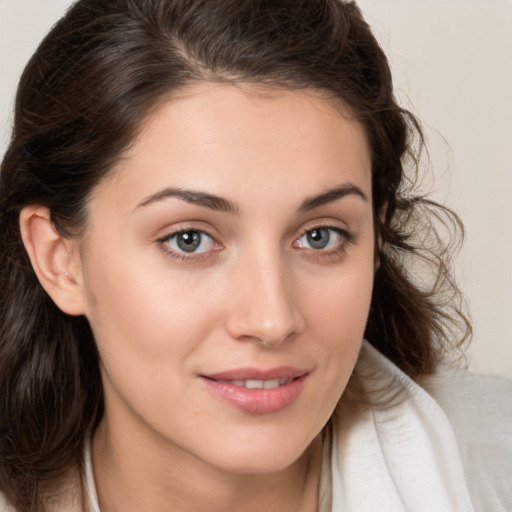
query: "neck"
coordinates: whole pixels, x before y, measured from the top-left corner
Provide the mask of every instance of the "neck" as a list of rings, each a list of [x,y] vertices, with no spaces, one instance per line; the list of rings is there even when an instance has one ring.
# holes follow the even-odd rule
[[[128,512],[143,510],[147,512],[194,512],[205,510],[216,512],[240,509],[240,504],[244,503],[244,512],[278,511],[283,512],[316,512],[323,446],[319,435],[298,460],[283,470],[269,474],[237,474],[210,466],[188,454],[159,449],[153,450],[133,439],[114,436],[106,422],[102,422],[95,433],[92,444],[92,458],[99,503],[101,512],[112,512],[121,510]]]

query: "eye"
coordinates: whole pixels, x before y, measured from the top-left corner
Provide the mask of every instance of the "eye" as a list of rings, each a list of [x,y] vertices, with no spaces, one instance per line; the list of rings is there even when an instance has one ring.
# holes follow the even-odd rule
[[[186,230],[184,231],[180,231],[169,236],[162,240],[168,250],[177,253],[184,254],[196,254],[205,253],[213,250],[215,246],[215,242],[213,238],[205,232],[194,230]]]
[[[319,227],[307,231],[293,244],[297,247],[311,249],[320,251],[323,250],[329,250],[339,248],[343,243],[344,239],[349,238],[344,235],[340,229],[329,227]]]

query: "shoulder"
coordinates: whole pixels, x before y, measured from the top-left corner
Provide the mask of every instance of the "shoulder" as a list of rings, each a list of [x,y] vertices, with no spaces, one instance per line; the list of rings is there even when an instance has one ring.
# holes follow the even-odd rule
[[[442,367],[437,373],[423,380],[420,384],[438,404],[446,415],[454,431],[468,485],[477,509],[488,510],[504,510],[512,504],[512,380],[502,377],[478,375],[464,370]]]
[[[512,441],[509,437],[512,433],[512,380],[504,377],[474,374],[468,371],[443,366],[439,369],[437,373],[423,379],[420,384],[441,407],[450,420],[456,430],[476,441],[484,438],[490,442],[488,434],[493,433],[500,439],[504,441],[505,446]]]
[[[365,342],[363,346],[350,383],[333,418],[333,439],[331,455],[333,502],[337,507],[332,510],[378,510],[382,512],[410,511],[419,512],[449,512],[454,511],[475,512],[463,469],[454,433],[447,417],[435,400],[422,388],[374,348]],[[367,492],[370,485],[372,492]]]
[[[362,352],[362,359],[366,368],[366,379],[371,382],[371,375],[376,375],[382,391],[370,397],[373,406],[374,398],[384,397],[383,406],[387,414],[401,415],[404,410],[415,410],[419,426],[427,427],[433,432],[440,434],[430,446],[438,458],[445,454],[450,444],[455,444],[450,456],[458,458],[473,506],[476,511],[511,512],[512,506],[512,380],[502,377],[480,375],[445,365],[440,367],[435,374],[414,382],[379,352],[365,342]],[[398,407],[385,398],[390,396],[399,396]]]

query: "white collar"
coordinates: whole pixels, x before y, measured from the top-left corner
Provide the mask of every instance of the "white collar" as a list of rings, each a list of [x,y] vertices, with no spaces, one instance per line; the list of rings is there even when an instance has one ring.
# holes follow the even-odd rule
[[[92,465],[91,450],[91,444],[89,439],[85,446],[84,460],[85,472],[85,489],[87,506],[88,506],[87,512],[100,512],[96,488],[93,471]]]
[[[474,512],[464,475],[455,435],[447,417],[431,396],[368,343],[364,341],[355,372],[370,405],[362,405],[356,402],[341,405],[335,425],[331,459],[332,495],[332,511],[399,512]]]

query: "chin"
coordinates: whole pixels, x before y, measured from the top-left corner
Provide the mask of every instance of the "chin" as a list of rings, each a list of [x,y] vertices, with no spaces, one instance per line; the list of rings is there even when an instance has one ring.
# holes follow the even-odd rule
[[[222,467],[225,471],[242,475],[261,475],[279,472],[291,466],[307,453],[315,437],[308,436],[306,440],[303,436],[297,436],[294,440],[291,433],[272,436],[240,440],[235,438],[231,439],[228,447],[218,448],[222,453],[221,459],[217,458],[217,465]]]

